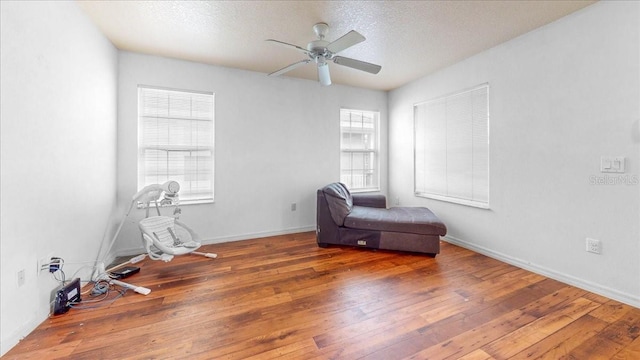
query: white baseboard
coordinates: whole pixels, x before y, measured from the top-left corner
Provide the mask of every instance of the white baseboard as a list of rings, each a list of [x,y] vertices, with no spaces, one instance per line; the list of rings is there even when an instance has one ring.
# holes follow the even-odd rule
[[[38,327],[43,321],[47,319],[48,313],[44,314],[39,314],[39,318],[34,318],[30,320],[18,329],[9,334],[6,338],[2,337],[0,344],[0,356],[4,356],[8,351],[14,347],[25,337]]]
[[[640,308],[640,298],[630,294],[595,283],[550,269],[546,267],[535,264],[480,246],[475,245],[466,241],[450,236],[444,236],[443,241],[459,246],[520,268],[542,275],[547,277],[576,287],[584,290],[604,296],[609,298],[635,307]]]
[[[305,232],[315,231],[317,226],[313,225],[308,226],[301,227],[295,228],[290,228],[281,230],[273,231],[262,232],[241,234],[242,235],[227,236],[219,237],[208,239],[201,240],[203,244],[212,244],[228,242],[267,237],[274,236]]]
[[[315,225],[314,225],[271,231],[247,233],[229,236],[224,236],[205,239],[201,239],[201,243],[205,245],[221,243],[244,240],[266,237],[313,231],[315,231],[316,227]],[[121,249],[116,252],[116,256],[127,256],[140,254],[145,252],[145,250],[141,245],[140,247],[133,248]]]

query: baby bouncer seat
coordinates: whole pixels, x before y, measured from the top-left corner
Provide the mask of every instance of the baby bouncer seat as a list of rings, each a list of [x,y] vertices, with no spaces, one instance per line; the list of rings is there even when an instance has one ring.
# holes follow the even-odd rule
[[[162,260],[166,262],[172,260],[173,256],[191,253],[198,249],[201,245],[197,238],[197,236],[188,226],[172,217],[164,216],[154,216],[143,219],[139,223],[139,227],[142,233],[143,243],[149,257],[154,260]]]
[[[178,206],[177,192],[179,191],[179,184],[173,180],[161,185],[151,185],[141,190],[142,196],[138,196],[137,201],[143,203],[146,208],[146,217],[139,222],[139,229],[141,230],[143,243],[149,257],[154,260],[161,260],[167,262],[172,260],[174,256],[179,255],[192,254],[215,258],[217,254],[195,252],[202,245],[198,237],[194,231],[175,217],[163,216],[160,213],[158,203],[161,194],[164,193],[164,198],[160,203],[160,205],[174,203],[175,206],[174,215],[180,214],[180,210]],[[149,207],[153,200],[157,212],[157,216],[149,216]]]
[[[133,196],[131,203],[105,252],[103,252],[103,244],[101,244],[96,261],[96,271],[93,277],[96,281],[106,279],[110,283],[131,289],[138,293],[145,295],[149,294],[151,290],[143,287],[134,285],[117,280],[110,277],[110,272],[124,266],[142,261],[147,255],[153,260],[171,261],[175,255],[194,254],[216,259],[217,254],[196,252],[201,244],[195,232],[177,219],[180,213],[178,194],[180,187],[178,183],[170,180],[162,184],[154,184],[146,186]],[[137,256],[126,262],[104,271],[104,264],[97,266],[102,255],[108,255],[130,213],[136,204],[142,205],[145,209],[145,218],[138,223],[141,231],[143,244],[147,253]],[[174,217],[160,215],[160,205],[171,205],[175,205]],[[155,207],[158,216],[148,216],[152,201]]]

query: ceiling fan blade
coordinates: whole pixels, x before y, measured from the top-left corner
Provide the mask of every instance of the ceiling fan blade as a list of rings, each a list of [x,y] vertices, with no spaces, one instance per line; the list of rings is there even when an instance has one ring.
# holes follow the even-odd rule
[[[377,74],[381,69],[382,66],[346,57],[337,56],[333,58],[334,63],[352,68],[374,74]]]
[[[272,39],[268,39],[265,41],[273,42],[279,45],[291,48],[293,48],[302,52],[306,54],[310,53],[309,52],[308,50],[299,46],[291,44],[277,40]]]
[[[289,65],[283,68],[272,73],[268,74],[268,76],[278,76],[294,69],[303,65],[307,64],[312,60],[308,59],[306,59]]]
[[[364,36],[352,29],[351,31],[329,44],[326,48],[334,54],[338,53],[344,50],[365,40]]]
[[[319,81],[323,86],[327,86],[331,85],[331,81],[328,63],[324,62],[319,64],[318,65],[318,75]]]

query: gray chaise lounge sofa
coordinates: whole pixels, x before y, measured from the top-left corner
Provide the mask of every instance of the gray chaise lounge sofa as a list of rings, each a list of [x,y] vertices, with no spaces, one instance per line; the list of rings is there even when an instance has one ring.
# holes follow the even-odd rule
[[[445,225],[429,209],[422,207],[394,207],[387,209],[385,195],[375,195],[351,194],[343,183],[332,183],[317,191],[317,225],[316,234],[318,246],[326,247],[330,244],[424,253],[434,257],[440,252],[440,236],[444,236],[447,230]]]

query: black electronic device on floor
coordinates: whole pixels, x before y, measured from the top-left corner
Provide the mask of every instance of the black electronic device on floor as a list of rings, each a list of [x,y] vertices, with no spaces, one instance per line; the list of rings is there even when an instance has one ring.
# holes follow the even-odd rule
[[[139,272],[141,268],[137,267],[128,266],[123,268],[116,270],[110,272],[113,278],[118,279],[123,279],[135,274]]]
[[[53,305],[53,314],[58,315],[66,313],[70,308],[72,303],[77,303],[81,301],[80,282],[80,278],[76,278],[56,291],[54,300]]]

